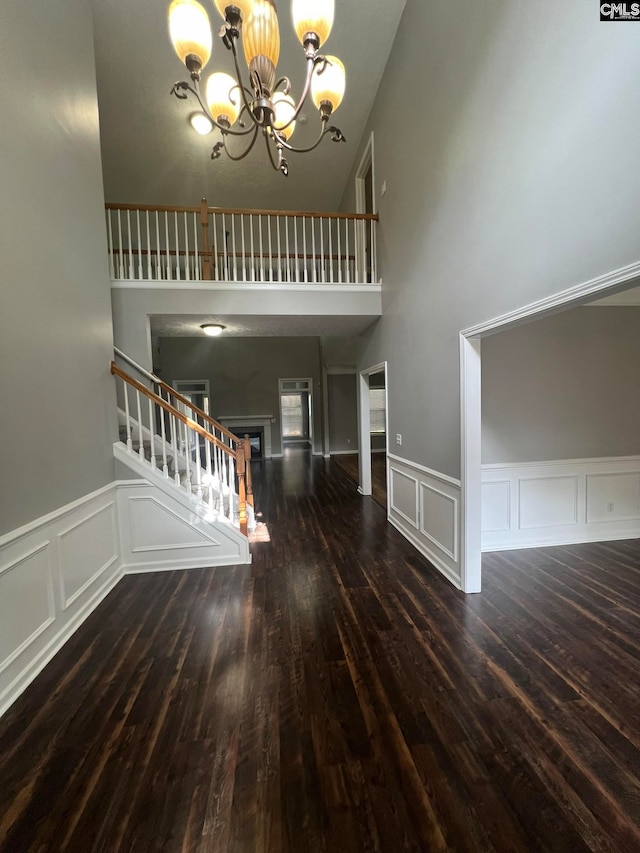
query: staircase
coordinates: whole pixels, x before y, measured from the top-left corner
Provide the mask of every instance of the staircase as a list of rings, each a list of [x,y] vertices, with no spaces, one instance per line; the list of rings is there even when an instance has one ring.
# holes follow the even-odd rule
[[[248,534],[255,526],[255,520],[250,462],[251,453],[248,435],[240,439],[160,379],[137,364],[116,348],[115,353],[119,363],[125,362],[131,373],[111,361],[111,373],[116,378],[119,421],[119,441],[114,444],[114,456],[129,470],[171,500],[172,513],[196,528],[208,541],[215,544],[224,535],[226,551],[233,545],[233,563],[250,563]]]

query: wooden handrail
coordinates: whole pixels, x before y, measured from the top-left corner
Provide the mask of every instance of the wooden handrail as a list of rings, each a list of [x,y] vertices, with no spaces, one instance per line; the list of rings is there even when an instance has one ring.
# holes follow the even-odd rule
[[[230,456],[236,457],[236,453],[227,445],[220,441],[214,436],[194,421],[182,413],[176,408],[125,372],[118,368],[114,361],[111,361],[110,371],[112,375],[118,376],[131,386],[179,420],[191,429],[200,435]]]
[[[379,221],[379,214],[340,213],[334,212],[300,211],[269,209],[229,208],[207,207],[207,212],[213,214],[266,216],[312,218],[343,220],[345,219],[369,221]],[[131,204],[122,204],[107,202],[104,207],[108,210],[163,212],[170,212],[201,213],[202,207]]]

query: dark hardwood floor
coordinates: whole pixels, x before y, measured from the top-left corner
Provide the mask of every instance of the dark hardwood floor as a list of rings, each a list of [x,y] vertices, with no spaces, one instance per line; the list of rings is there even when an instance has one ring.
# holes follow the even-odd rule
[[[467,597],[454,589],[386,523],[383,510],[370,499],[359,497],[331,463],[292,450],[284,460],[255,464],[256,504],[263,514],[252,566],[126,576],[0,722],[0,851],[14,853],[53,851],[276,853],[396,851],[640,851],[640,704],[639,700],[640,544],[636,541],[503,553],[485,557],[485,592]]]
[[[386,461],[386,453],[371,453],[372,499],[386,510],[387,504]],[[343,454],[331,456],[331,460],[343,470],[347,475],[357,486],[359,483],[359,457],[356,452],[355,454]]]

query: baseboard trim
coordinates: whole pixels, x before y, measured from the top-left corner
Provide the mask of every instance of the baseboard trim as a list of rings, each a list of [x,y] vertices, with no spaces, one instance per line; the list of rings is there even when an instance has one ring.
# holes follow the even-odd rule
[[[438,556],[436,553],[429,548],[409,530],[402,525],[398,520],[388,515],[388,522],[416,548],[428,561],[458,589],[462,589],[460,577],[453,572]]]

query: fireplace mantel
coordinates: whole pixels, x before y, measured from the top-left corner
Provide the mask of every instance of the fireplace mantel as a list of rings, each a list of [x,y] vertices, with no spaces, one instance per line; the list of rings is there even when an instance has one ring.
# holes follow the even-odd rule
[[[256,415],[248,415],[218,416],[217,420],[224,426],[232,431],[236,427],[246,427],[247,429],[259,427],[263,429],[264,444],[263,449],[263,456],[266,460],[272,457],[271,424],[275,420],[273,415],[267,414],[260,414]]]

